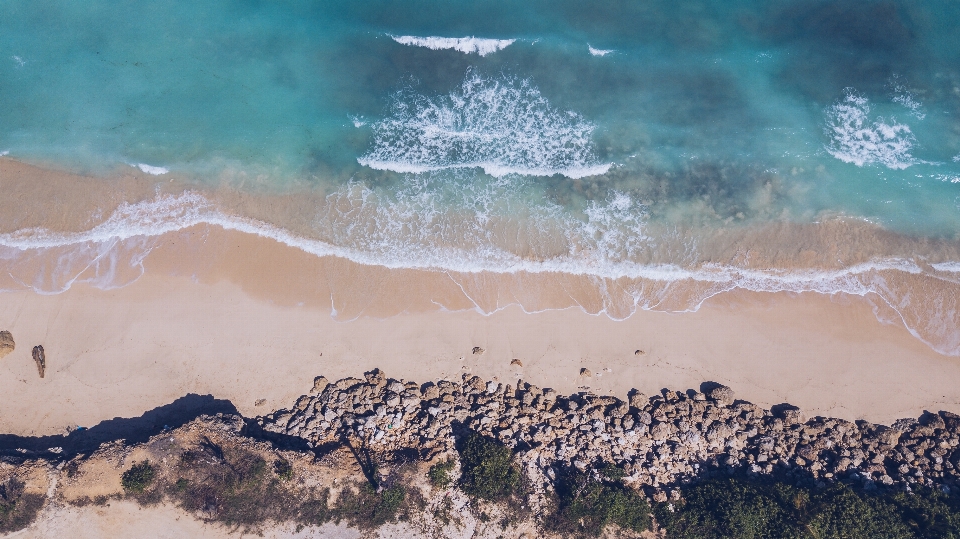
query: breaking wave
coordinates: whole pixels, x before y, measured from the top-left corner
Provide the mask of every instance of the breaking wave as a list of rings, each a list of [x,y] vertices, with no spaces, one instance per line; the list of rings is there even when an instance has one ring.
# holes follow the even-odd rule
[[[880,164],[892,169],[904,169],[916,163],[911,153],[916,140],[909,126],[892,120],[888,123],[882,116],[871,120],[869,100],[848,88],[845,97],[827,109],[826,113],[827,119],[826,134],[830,141],[826,146],[827,153],[844,162],[860,166]]]
[[[388,117],[372,124],[373,134],[372,149],[358,159],[359,164],[375,169],[406,173],[420,173],[444,169],[480,168],[493,177],[517,174],[532,176],[549,176],[560,174],[574,179],[607,173],[611,165],[599,162],[595,156],[591,139],[595,126],[577,113],[553,108],[529,79],[485,78],[470,71],[458,89],[445,96],[431,98],[408,90],[399,92],[393,97]]]
[[[842,293],[872,298],[883,321],[900,321],[917,337],[942,354],[960,355],[960,332],[957,318],[960,308],[958,261],[927,265],[912,259],[885,258],[836,269],[759,269],[712,263],[655,263],[649,255],[658,243],[646,234],[643,206],[624,193],[612,192],[607,199],[588,203],[577,219],[547,204],[529,210],[526,214],[515,216],[523,203],[502,195],[519,187],[511,181],[496,180],[473,191],[456,188],[442,192],[429,182],[413,183],[398,194],[383,194],[354,182],[327,196],[316,223],[318,237],[308,238],[270,224],[224,212],[199,193],[190,192],[122,206],[100,224],[84,232],[63,234],[43,229],[27,229],[0,235],[0,259],[9,274],[22,284],[43,293],[59,293],[81,280],[103,288],[122,286],[139,278],[146,257],[162,235],[199,225],[211,225],[268,238],[317,256],[337,256],[362,264],[391,268],[442,271],[453,274],[563,274],[590,278],[606,297],[602,311],[612,318],[625,318],[637,310],[694,311],[711,296],[736,289],[765,292],[795,292]],[[903,278],[934,278],[939,286],[903,289]],[[457,199],[474,204],[473,216],[466,216],[466,205],[446,211]],[[37,268],[36,260],[52,258],[55,265]]]
[[[501,50],[514,43],[516,39],[497,40],[472,37],[454,38],[437,37],[397,36],[390,35],[393,40],[404,45],[417,46],[435,50],[451,49],[468,54],[474,53],[484,56]]]

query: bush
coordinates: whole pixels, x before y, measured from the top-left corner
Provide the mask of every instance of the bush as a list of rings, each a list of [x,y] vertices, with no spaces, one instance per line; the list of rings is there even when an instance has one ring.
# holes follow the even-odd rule
[[[150,462],[146,460],[134,464],[130,469],[124,472],[121,479],[121,483],[124,489],[128,492],[136,494],[142,493],[153,483],[156,473],[154,466],[149,463]]]
[[[455,460],[449,459],[433,465],[428,469],[428,479],[433,486],[439,488],[444,488],[450,485],[452,481],[449,475],[455,465]]]
[[[290,462],[284,458],[280,458],[274,462],[274,472],[281,480],[287,481],[293,478],[293,468]]]
[[[810,538],[833,539],[862,538],[911,539],[960,539],[960,504],[955,496],[950,496],[938,491],[923,489],[915,493],[891,492],[866,493],[840,483],[821,489],[801,487],[770,481],[749,482],[741,479],[727,478],[705,481],[686,490],[683,502],[657,505],[656,517],[671,539],[696,539]]]
[[[563,471],[557,483],[557,512],[549,522],[551,529],[571,535],[599,537],[610,523],[622,528],[639,532],[649,529],[651,524],[651,510],[645,499],[622,483],[623,471],[612,465],[596,471],[581,472],[573,468]]]
[[[371,530],[390,522],[396,521],[400,509],[406,497],[406,490],[399,485],[381,489],[379,493],[374,487],[366,483],[355,485],[356,490],[345,489],[341,494],[335,509],[336,521],[345,520],[352,526],[365,530]]]
[[[513,462],[513,452],[497,441],[472,431],[462,440],[458,449],[460,455],[461,471],[460,486],[465,493],[483,499],[493,501],[507,499],[516,492],[520,484],[520,474]]]
[[[11,477],[6,483],[0,483],[0,533],[4,534],[20,530],[30,525],[36,518],[44,502],[44,495],[25,493],[23,483]]]

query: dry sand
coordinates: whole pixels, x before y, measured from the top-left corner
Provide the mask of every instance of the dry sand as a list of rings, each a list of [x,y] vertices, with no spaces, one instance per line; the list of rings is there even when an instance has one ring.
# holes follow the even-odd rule
[[[694,389],[707,380],[731,385],[740,397],[765,406],[789,401],[809,413],[883,422],[938,409],[960,410],[960,359],[938,355],[899,326],[881,325],[863,299],[802,295],[741,293],[716,296],[695,313],[640,312],[621,322],[573,308],[528,314],[515,305],[486,316],[472,310],[407,312],[383,318],[364,316],[345,322],[332,318],[330,306],[294,305],[253,296],[227,278],[210,284],[187,278],[148,273],[129,286],[106,291],[79,284],[59,295],[40,295],[28,290],[0,294],[0,326],[13,331],[17,349],[0,361],[0,432],[24,435],[47,435],[117,417],[134,417],[192,392],[230,400],[243,414],[254,415],[287,406],[309,389],[316,374],[338,379],[380,366],[391,377],[420,381],[459,377],[464,371],[513,383],[519,378],[566,393],[588,385],[594,391],[625,396],[631,387],[652,394],[661,388]],[[45,346],[47,361],[46,378],[40,379],[29,351],[36,343]],[[579,376],[581,367],[594,373],[590,379]],[[486,351],[473,355],[476,345]],[[522,368],[510,363],[519,358]]]

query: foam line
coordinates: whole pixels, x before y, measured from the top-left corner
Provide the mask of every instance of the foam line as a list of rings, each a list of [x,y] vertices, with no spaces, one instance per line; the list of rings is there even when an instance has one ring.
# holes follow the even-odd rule
[[[605,206],[596,205],[587,212],[589,221],[570,233],[597,238],[592,247],[546,258],[529,258],[488,246],[484,249],[470,250],[447,243],[431,246],[417,245],[402,241],[387,247],[376,245],[349,247],[298,236],[278,227],[252,219],[225,214],[198,193],[187,192],[177,196],[162,196],[150,201],[120,206],[107,220],[88,231],[66,234],[40,229],[27,229],[0,235],[0,247],[25,251],[69,247],[94,255],[93,264],[114,249],[142,245],[144,250],[126,253],[134,258],[131,266],[137,266],[149,250],[148,239],[198,225],[204,224],[267,238],[316,256],[336,256],[356,263],[396,269],[434,270],[464,274],[489,273],[557,273],[615,280],[625,278],[667,288],[649,293],[644,285],[633,291],[633,309],[696,311],[706,299],[722,292],[737,289],[761,292],[815,292],[825,294],[843,293],[860,296],[877,295],[899,314],[904,305],[888,287],[880,272],[893,271],[922,275],[927,273],[913,260],[898,258],[879,259],[840,269],[814,270],[751,269],[715,264],[686,267],[670,264],[643,264],[624,258],[614,259],[605,254],[612,248],[629,251],[629,241],[644,241],[640,222],[622,223],[626,215],[636,215],[628,198],[616,196]],[[663,295],[675,283],[699,284],[701,290],[680,307],[662,307]],[[950,355],[960,355],[960,343],[952,332],[944,343],[929,342],[901,315],[904,325],[918,338],[939,352]],[[935,271],[960,273],[960,261],[931,264]],[[111,259],[98,283],[102,287],[117,286],[109,281],[111,268],[117,267],[117,261]],[[53,293],[64,291],[74,281],[68,280]],[[74,260],[76,267],[85,267],[81,261]]]
[[[393,40],[403,45],[423,47],[434,50],[454,50],[468,54],[474,53],[484,56],[501,50],[514,43],[515,39],[498,40],[472,37],[450,38],[431,36],[427,37],[409,36],[398,36],[390,35]]]

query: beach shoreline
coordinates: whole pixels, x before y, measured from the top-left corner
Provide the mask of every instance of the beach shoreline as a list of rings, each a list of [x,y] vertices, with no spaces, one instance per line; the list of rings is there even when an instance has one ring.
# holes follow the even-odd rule
[[[363,316],[344,321],[332,318],[330,306],[291,305],[251,295],[227,279],[211,284],[149,273],[128,286],[107,291],[79,284],[58,295],[40,295],[30,290],[3,293],[0,320],[16,339],[17,349],[0,361],[0,391],[7,395],[0,431],[20,435],[56,434],[116,417],[134,417],[191,393],[229,400],[246,416],[280,406],[306,391],[313,376],[348,377],[379,366],[392,377],[411,379],[458,379],[465,372],[513,384],[517,379],[571,393],[583,388],[624,398],[633,387],[651,395],[664,387],[696,389],[706,381],[730,385],[745,399],[765,407],[787,402],[801,407],[807,414],[889,423],[900,417],[914,417],[924,410],[960,409],[960,362],[932,351],[901,327],[881,324],[862,298],[737,292],[716,296],[695,313],[639,312],[620,322],[576,308],[527,313],[515,305],[485,316],[475,310],[410,312],[382,318]],[[29,350],[41,343],[47,352],[46,377],[39,378]]]

